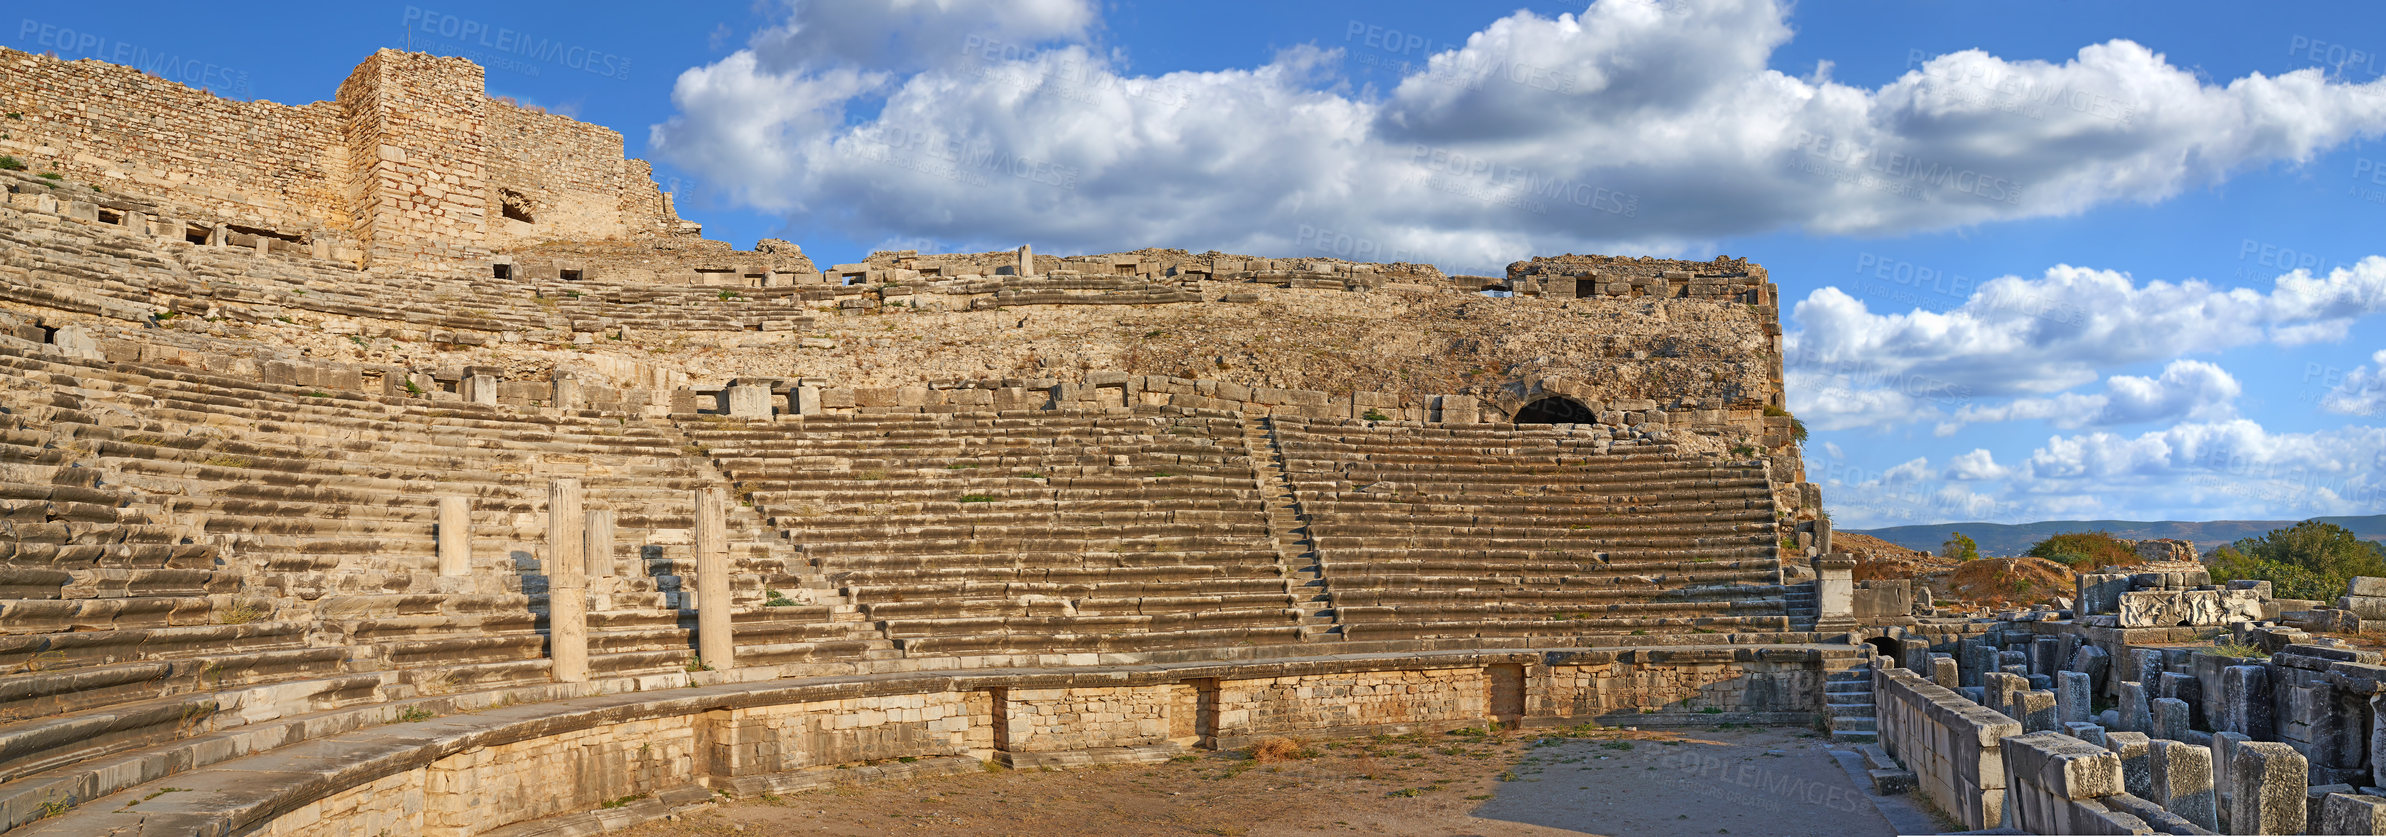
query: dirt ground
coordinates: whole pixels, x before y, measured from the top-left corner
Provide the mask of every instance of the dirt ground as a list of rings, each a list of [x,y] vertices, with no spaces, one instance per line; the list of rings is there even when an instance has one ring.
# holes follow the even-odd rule
[[[672,821],[652,822],[624,833],[638,837],[693,837],[697,835],[1158,835],[1576,835],[1889,835],[1895,833],[1811,731],[1727,726],[1663,732],[1581,728],[1554,732],[1424,734],[1312,743],[1300,758],[1261,764],[1240,751],[1188,757],[1167,764],[1060,771],[1007,771],[832,787],[785,796],[723,803]]]

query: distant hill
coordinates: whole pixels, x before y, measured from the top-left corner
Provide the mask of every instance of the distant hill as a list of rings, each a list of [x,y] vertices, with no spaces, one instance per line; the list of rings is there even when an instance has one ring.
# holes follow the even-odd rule
[[[2291,520],[2249,521],[2155,521],[2091,520],[2083,521],[2048,521],[2018,524],[1967,522],[1845,530],[1874,537],[1913,550],[1939,551],[1950,532],[1960,532],[1976,540],[1983,556],[2012,556],[2022,554],[2039,541],[2059,533],[2103,530],[2117,537],[2134,540],[2173,538],[2194,542],[2200,555],[2241,538],[2255,537],[2300,521]],[[2319,517],[2320,521],[2342,526],[2364,539],[2386,541],[2386,514],[2363,516]]]

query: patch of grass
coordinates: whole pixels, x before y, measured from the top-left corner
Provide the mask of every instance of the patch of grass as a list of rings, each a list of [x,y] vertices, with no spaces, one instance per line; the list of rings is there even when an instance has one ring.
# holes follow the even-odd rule
[[[427,708],[420,706],[412,706],[400,713],[396,718],[395,722],[402,723],[419,722],[437,717],[437,713]]]
[[[1620,751],[1629,751],[1634,749],[1634,745],[1631,741],[1615,740],[1610,740],[1601,743],[1600,747],[1604,749]]]
[[[976,494],[962,495],[957,502],[964,503],[983,503],[994,502],[996,498],[988,495]]]
[[[706,672],[714,669],[699,658],[690,661],[685,667],[685,671],[689,673]]]
[[[1305,759],[1313,756],[1314,752],[1303,747],[1299,741],[1285,737],[1268,737],[1256,742],[1250,749],[1251,759],[1261,763],[1269,763]]]
[[[1373,408],[1371,408],[1361,415],[1364,420],[1378,422],[1390,420],[1390,417]]]
[[[62,175],[55,172],[45,172],[38,175],[40,178],[53,181],[59,181],[63,179]]]
[[[408,394],[417,396],[421,395],[424,391],[419,385],[409,378],[403,382],[403,388]]]
[[[624,807],[634,802],[645,799],[649,796],[644,793],[638,793],[603,802],[600,806],[607,809],[616,809]]]
[[[0,170],[17,171],[22,170],[26,167],[16,158],[9,155],[0,155]]]
[[[772,589],[767,591],[768,594],[764,603],[765,607],[781,607],[796,606],[798,603],[788,598],[780,590]]]
[[[2256,646],[2239,644],[2221,641],[2216,641],[2208,652],[2220,656],[2241,659],[2267,659],[2270,655]]]
[[[215,623],[221,625],[239,625],[253,623],[270,615],[270,610],[256,603],[242,602],[224,610],[213,613]]]
[[[218,455],[204,460],[203,464],[216,467],[237,468],[248,468],[254,463],[249,458],[233,455]]]
[[[1152,473],[1152,478],[1167,478],[1177,476],[1174,472],[1164,471],[1156,471]]]

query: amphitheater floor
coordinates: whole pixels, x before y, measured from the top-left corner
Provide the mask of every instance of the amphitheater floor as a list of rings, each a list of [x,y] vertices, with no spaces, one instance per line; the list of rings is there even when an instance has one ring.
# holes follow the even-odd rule
[[[1421,735],[1319,743],[1304,758],[1260,765],[1236,751],[1150,766],[1120,766],[1059,772],[1002,771],[908,781],[850,785],[708,807],[674,821],[648,823],[625,833],[642,837],[742,834],[901,835],[1326,835],[1330,834],[1457,835],[1887,835],[1895,833],[1813,733],[1798,729],[1725,727],[1664,731],[1575,730],[1555,735],[1534,730],[1505,736]]]

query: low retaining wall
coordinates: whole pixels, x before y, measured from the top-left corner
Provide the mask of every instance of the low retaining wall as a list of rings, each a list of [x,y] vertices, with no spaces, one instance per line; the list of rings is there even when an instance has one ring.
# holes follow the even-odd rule
[[[1957,820],[1965,830],[1987,830],[2004,824],[2007,790],[2001,741],[2022,734],[2022,724],[1902,668],[1876,664],[1873,685],[1879,739],[1888,752],[1916,776],[1918,789],[1937,807]]]
[[[1858,650],[1786,646],[1544,652],[1480,651],[1072,670],[970,672],[734,683],[534,704],[362,730],[172,776],[26,827],[27,834],[89,834],[128,824],[177,833],[402,833],[452,837],[514,831],[507,826],[566,813],[596,824],[658,813],[717,793],[752,795],[875,776],[950,773],[990,760],[1021,767],[1160,760],[1194,748],[1233,748],[1267,736],[1319,737],[1461,728],[1488,724],[1814,722],[1821,712],[1824,671],[1858,664]]]

